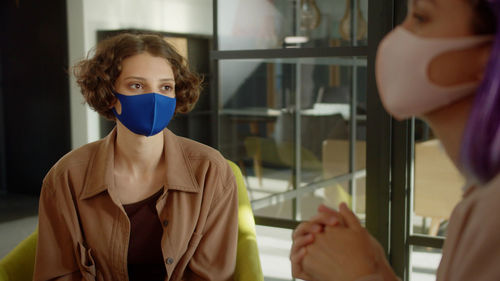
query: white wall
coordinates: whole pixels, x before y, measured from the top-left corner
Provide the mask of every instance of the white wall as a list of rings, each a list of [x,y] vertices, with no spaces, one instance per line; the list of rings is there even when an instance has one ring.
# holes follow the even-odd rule
[[[179,33],[189,33],[209,35],[213,33],[212,14],[213,16],[212,0],[105,0],[67,0],[68,20],[69,56],[71,66],[84,57],[96,45],[97,30],[127,29],[132,28]],[[70,90],[72,137],[72,147],[75,148],[99,138],[99,116],[87,106],[82,104],[83,100],[78,88],[72,76]]]

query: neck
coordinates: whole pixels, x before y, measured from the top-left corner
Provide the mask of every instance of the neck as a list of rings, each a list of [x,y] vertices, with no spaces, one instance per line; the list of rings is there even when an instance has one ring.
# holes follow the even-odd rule
[[[470,96],[444,108],[435,111],[425,115],[423,119],[430,125],[434,133],[440,140],[446,152],[455,165],[457,167],[461,170],[460,158],[462,141],[464,132],[469,116],[474,97],[474,95]]]
[[[153,136],[147,137],[135,134],[128,130],[124,125],[117,121],[117,131],[115,155],[115,168],[120,170],[124,169],[133,174],[150,173],[155,171],[161,163],[163,156],[163,148],[164,138],[163,133],[159,133]]]

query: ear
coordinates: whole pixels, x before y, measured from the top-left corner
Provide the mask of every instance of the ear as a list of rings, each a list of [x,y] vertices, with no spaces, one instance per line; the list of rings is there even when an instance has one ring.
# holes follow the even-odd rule
[[[486,69],[490,58],[493,45],[494,44],[490,42],[480,46],[480,47],[478,51],[478,71],[476,77],[479,82],[483,80]]]
[[[109,109],[111,109],[115,108],[115,109],[119,115],[120,113],[121,115],[121,105],[119,100],[115,97],[112,103],[109,105]]]
[[[111,109],[117,105],[118,101],[119,100],[115,97],[111,103],[109,104],[108,108]]]

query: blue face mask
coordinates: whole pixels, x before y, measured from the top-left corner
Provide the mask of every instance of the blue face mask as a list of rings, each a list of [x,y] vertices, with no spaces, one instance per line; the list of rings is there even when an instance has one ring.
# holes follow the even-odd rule
[[[121,103],[121,114],[118,114],[114,107],[112,110],[115,115],[121,123],[131,131],[137,134],[147,136],[152,136],[162,131],[169,123],[175,111],[176,105],[176,99],[155,93],[149,93],[129,96],[114,92],[115,95]]]

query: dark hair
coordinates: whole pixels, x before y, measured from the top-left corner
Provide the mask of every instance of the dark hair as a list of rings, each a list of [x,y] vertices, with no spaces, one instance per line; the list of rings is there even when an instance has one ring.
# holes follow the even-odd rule
[[[479,35],[486,34],[492,34],[496,33],[496,16],[489,4],[486,0],[468,0],[472,2],[471,3],[474,10],[475,16],[472,21],[472,27],[474,32]]]
[[[500,171],[500,32],[500,0],[474,0],[475,10],[483,14],[477,14],[477,28],[491,30],[495,35],[493,45],[484,78],[477,91],[469,119],[466,126],[462,144],[461,157],[461,163],[465,171],[467,177],[471,180],[482,184],[486,183],[495,177]],[[479,22],[486,20],[491,22],[489,27]],[[487,20],[491,17],[493,20]]]
[[[114,121],[115,117],[110,108],[115,104],[116,98],[113,93],[114,85],[122,70],[122,61],[129,57],[146,52],[154,56],[165,58],[170,64],[174,73],[175,84],[176,106],[175,113],[184,113],[188,112],[193,108],[199,97],[202,79],[196,74],[189,70],[186,60],[176,51],[174,47],[165,41],[160,35],[152,34],[139,34],[123,33],[101,41],[95,48],[95,54],[91,57],[90,52],[87,58],[76,64],[73,70],[79,86],[86,102],[92,108],[103,116]]]

